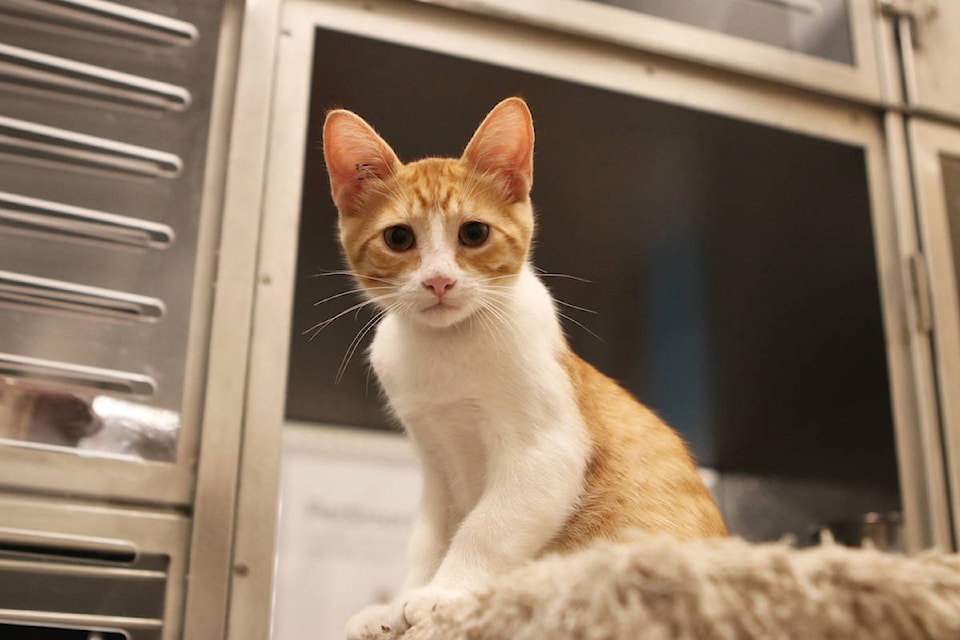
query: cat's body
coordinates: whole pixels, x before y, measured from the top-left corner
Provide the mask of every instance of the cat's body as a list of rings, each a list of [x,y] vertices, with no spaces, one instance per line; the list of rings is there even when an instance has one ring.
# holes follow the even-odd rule
[[[722,520],[680,438],[639,402],[568,350],[551,296],[527,262],[534,224],[531,202],[533,131],[528,109],[520,99],[508,99],[496,107],[482,124],[460,159],[429,159],[404,165],[367,124],[347,111],[331,111],[325,127],[324,144],[333,193],[340,212],[341,242],[358,281],[386,312],[371,347],[371,361],[392,408],[415,443],[425,472],[421,511],[411,544],[411,571],[396,602],[367,609],[351,619],[347,633],[350,640],[398,632],[422,619],[437,602],[466,593],[488,578],[548,552],[573,550],[599,539],[617,540],[632,530],[694,538],[726,534]]]

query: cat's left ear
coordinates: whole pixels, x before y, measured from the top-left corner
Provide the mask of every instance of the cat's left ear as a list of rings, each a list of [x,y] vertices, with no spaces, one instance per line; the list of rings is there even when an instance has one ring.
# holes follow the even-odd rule
[[[360,212],[367,193],[377,180],[386,180],[400,167],[401,163],[391,148],[366,121],[350,111],[339,109],[328,113],[324,125],[323,142],[324,154],[330,179],[332,195],[341,215],[354,215]]]
[[[494,107],[481,124],[468,144],[461,159],[482,173],[496,176],[505,188],[505,192],[514,202],[526,199],[532,186],[533,174],[533,160],[534,132],[531,114],[525,102],[521,98],[513,97],[504,100]]]

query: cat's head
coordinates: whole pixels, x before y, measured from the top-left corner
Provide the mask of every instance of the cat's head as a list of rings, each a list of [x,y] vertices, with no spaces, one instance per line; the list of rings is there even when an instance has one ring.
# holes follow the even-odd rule
[[[339,211],[340,240],[349,265],[368,295],[382,307],[429,326],[444,327],[458,323],[480,310],[500,307],[506,290],[525,264],[533,235],[534,219],[529,194],[532,183],[533,128],[530,112],[521,98],[508,98],[497,105],[482,122],[459,159],[430,158],[403,165],[390,147],[362,118],[346,110],[333,110],[326,116],[323,144],[333,197]]]

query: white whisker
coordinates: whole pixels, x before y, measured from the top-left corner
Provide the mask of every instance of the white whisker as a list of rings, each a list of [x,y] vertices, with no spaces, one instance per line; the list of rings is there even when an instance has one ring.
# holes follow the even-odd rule
[[[373,287],[368,289],[358,288],[349,290],[332,295],[313,303],[315,307],[341,297],[353,294],[363,293],[366,291],[373,291],[390,289],[393,287],[382,286],[384,287]]]
[[[349,363],[363,339],[372,328],[387,314],[388,310],[384,309],[373,315],[370,319],[355,336],[351,342],[339,366],[335,380],[335,384],[339,384],[342,380],[344,374]]]
[[[537,277],[552,277],[569,279],[584,283],[593,284],[592,280],[568,274],[548,272],[537,267],[534,268],[537,270]]]
[[[594,310],[576,305],[569,303],[554,297],[555,302],[569,308],[594,315],[598,315],[598,312]]]
[[[400,295],[398,292],[391,294],[386,294],[372,298],[351,306],[331,317],[314,325],[307,330],[303,331],[301,335],[311,334],[309,341],[313,341],[322,330],[341,317],[355,311],[358,312],[367,306],[376,303],[381,304],[386,300],[394,298]]]
[[[403,284],[398,281],[385,279],[365,274],[360,274],[350,270],[338,270],[334,271],[322,271],[307,277],[347,276],[357,279],[366,279],[397,287],[401,286]]]
[[[575,324],[595,338],[601,342],[601,343],[606,344],[606,341],[579,321],[557,310],[558,315],[563,318]]]

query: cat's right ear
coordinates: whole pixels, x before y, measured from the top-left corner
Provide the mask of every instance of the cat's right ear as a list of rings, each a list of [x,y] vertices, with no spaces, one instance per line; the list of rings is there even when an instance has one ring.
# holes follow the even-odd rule
[[[389,145],[361,118],[350,111],[339,109],[328,112],[324,125],[323,140],[324,155],[330,179],[332,195],[341,215],[357,215],[361,209],[366,195],[374,182],[387,179],[397,170],[401,163]]]

